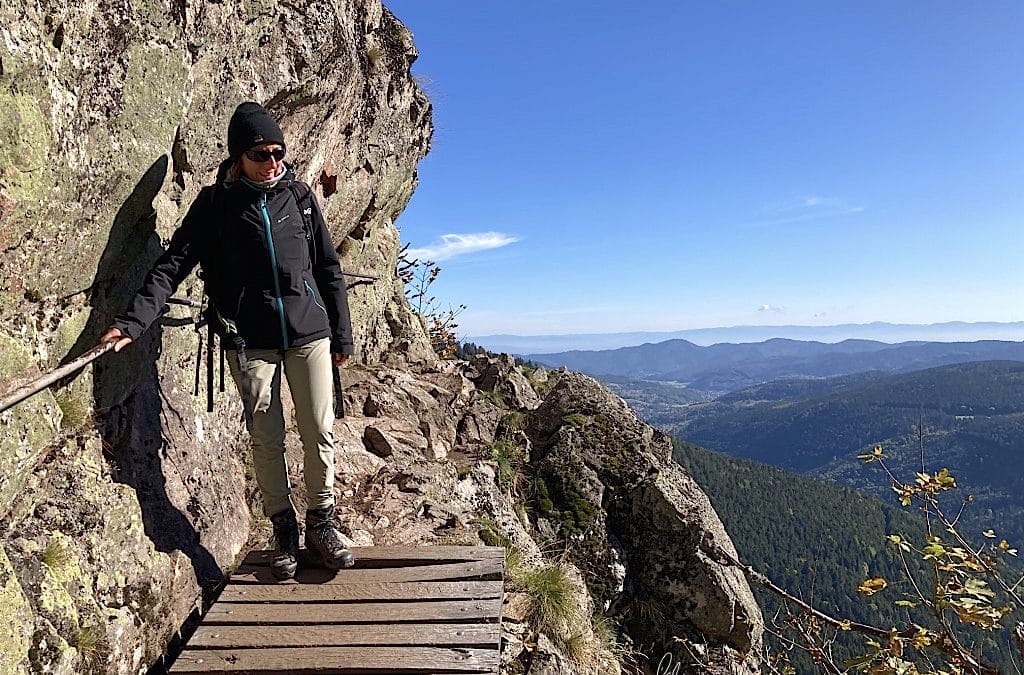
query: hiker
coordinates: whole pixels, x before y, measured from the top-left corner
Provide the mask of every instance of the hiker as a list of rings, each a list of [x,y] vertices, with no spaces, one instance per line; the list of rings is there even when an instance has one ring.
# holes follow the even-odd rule
[[[232,374],[240,393],[252,442],[253,461],[265,511],[273,525],[276,545],[272,571],[281,580],[296,574],[299,549],[299,530],[291,497],[285,454],[285,426],[281,398],[281,370],[288,379],[304,453],[304,473],[307,495],[305,545],[324,567],[335,569],[352,566],[355,558],[342,542],[334,523],[334,413],[333,376],[354,352],[346,288],[340,264],[315,197],[285,161],[286,145],[283,132],[268,111],[256,102],[239,104],[229,121],[227,137],[229,157],[221,163],[215,183],[202,189],[128,308],[101,337],[101,343],[114,342],[117,352],[141,335],[159,317],[167,299],[198,262],[212,309],[206,314],[225,345]]]

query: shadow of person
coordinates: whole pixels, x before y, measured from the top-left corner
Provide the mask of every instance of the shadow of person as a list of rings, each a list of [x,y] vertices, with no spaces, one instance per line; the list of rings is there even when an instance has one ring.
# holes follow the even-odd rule
[[[114,480],[134,488],[140,505],[145,533],[160,552],[182,551],[189,559],[206,596],[223,575],[214,557],[201,542],[195,525],[171,500],[168,494],[165,459],[175,463],[177,451],[166,439],[162,427],[162,418],[169,424],[180,423],[181,415],[165,415],[165,411],[176,414],[162,389],[156,363],[162,349],[163,331],[160,321],[121,352],[108,354],[93,363],[93,395],[97,426],[103,439]],[[117,314],[125,310],[151,267],[164,250],[157,232],[153,200],[162,188],[168,169],[168,156],[161,156],[147,170],[116,214],[91,287],[91,310],[86,326],[62,362],[67,362],[93,347]]]

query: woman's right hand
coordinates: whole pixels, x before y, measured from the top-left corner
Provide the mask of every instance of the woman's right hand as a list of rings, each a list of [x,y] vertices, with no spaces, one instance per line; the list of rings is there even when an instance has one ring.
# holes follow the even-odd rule
[[[118,352],[133,341],[133,340],[117,327],[111,326],[100,338],[100,344],[106,344],[114,341],[114,351]]]

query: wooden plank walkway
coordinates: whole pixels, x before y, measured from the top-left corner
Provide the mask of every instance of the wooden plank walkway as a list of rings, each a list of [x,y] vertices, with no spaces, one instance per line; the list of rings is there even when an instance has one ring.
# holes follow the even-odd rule
[[[339,572],[301,567],[295,579],[279,583],[270,572],[271,551],[254,551],[245,558],[170,669],[172,674],[209,673],[376,675],[387,673],[481,674],[498,672],[504,562],[504,550],[499,547],[429,546],[419,547],[383,547],[354,548],[356,566]]]

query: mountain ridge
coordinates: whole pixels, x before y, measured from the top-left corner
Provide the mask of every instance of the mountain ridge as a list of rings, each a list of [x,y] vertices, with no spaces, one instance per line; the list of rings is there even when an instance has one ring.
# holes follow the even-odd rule
[[[970,342],[907,342],[894,344],[864,340],[847,340],[835,343],[775,338],[757,343],[720,343],[702,347],[682,339],[602,351],[575,351],[552,354],[530,354],[527,358],[551,367],[563,366],[599,377],[615,376],[641,380],[678,384],[713,396],[774,380],[789,378],[823,378],[874,371],[887,372],[903,372],[956,363],[993,360],[1024,360],[1024,343],[989,340]]]
[[[633,331],[629,332],[528,335],[498,334],[469,337],[472,341],[494,352],[505,352],[520,355],[532,353],[552,353],[573,350],[597,350],[633,346],[679,338],[704,346],[722,342],[759,342],[775,337],[832,342],[837,342],[847,339],[871,339],[893,343],[917,340],[932,341],[974,341],[983,339],[1024,340],[1024,321],[1010,322],[983,321],[979,322],[953,321],[924,324],[893,323],[877,321],[868,323],[850,323],[821,326],[795,325],[744,325],[688,329],[672,331]]]

